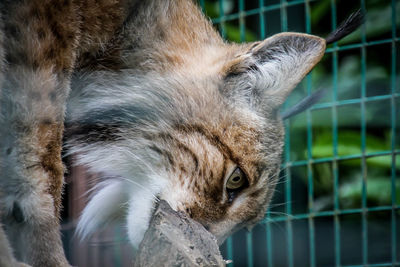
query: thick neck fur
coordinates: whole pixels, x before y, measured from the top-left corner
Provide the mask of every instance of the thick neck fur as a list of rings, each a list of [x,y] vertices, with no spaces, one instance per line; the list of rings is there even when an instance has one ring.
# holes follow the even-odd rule
[[[100,45],[100,50],[82,54],[78,61],[77,69],[81,71],[130,69],[142,73],[154,72],[161,73],[175,73],[179,72],[186,75],[206,76],[221,72],[226,64],[227,60],[232,58],[242,46],[238,45],[229,45],[223,41],[210,22],[201,12],[198,6],[192,0],[155,0],[139,1],[130,1],[131,11],[120,25],[115,35]]]

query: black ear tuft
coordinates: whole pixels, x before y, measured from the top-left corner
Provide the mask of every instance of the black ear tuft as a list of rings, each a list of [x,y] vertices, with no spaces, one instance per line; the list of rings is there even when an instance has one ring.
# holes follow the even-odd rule
[[[340,25],[336,30],[329,34],[327,38],[325,39],[327,44],[330,44],[335,42],[343,38],[354,31],[361,25],[365,22],[365,15],[360,9],[353,13],[343,22]]]

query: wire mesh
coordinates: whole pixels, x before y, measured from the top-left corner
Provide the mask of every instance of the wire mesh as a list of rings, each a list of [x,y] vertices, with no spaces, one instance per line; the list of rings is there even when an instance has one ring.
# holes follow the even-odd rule
[[[206,13],[214,6],[218,12],[212,19],[224,38],[237,41],[249,41],[249,28],[256,32],[257,39],[263,39],[274,33],[299,29],[307,33],[321,35],[321,29],[314,30],[313,15],[320,9],[328,10],[324,21],[328,26],[325,30],[325,34],[335,29],[345,13],[350,14],[356,6],[367,14],[367,22],[353,36],[351,42],[335,43],[327,48],[323,66],[330,70],[329,81],[324,84],[332,88],[330,96],[304,113],[301,118],[286,121],[285,149],[282,167],[282,181],[278,189],[283,206],[275,199],[263,222],[250,233],[240,232],[227,240],[222,249],[227,259],[233,259],[232,266],[400,266],[399,237],[399,184],[400,148],[398,135],[399,131],[399,48],[399,4],[397,0],[381,1],[381,7],[373,7],[379,1],[367,0],[353,1],[352,10],[347,7],[345,1],[333,0],[265,0],[249,1],[239,0],[232,1],[226,0],[208,1],[202,0],[200,4]],[[343,71],[345,60],[355,55],[357,59],[357,74],[352,88],[358,93],[343,97]],[[379,160],[386,161],[384,184],[379,189],[386,201],[378,202],[371,201],[372,193],[376,188],[375,171],[378,165],[371,163]],[[323,116],[328,125],[329,153],[315,153],[321,134],[318,115]],[[330,181],[328,196],[331,202],[328,207],[320,208],[321,194],[320,169],[328,169]],[[388,74],[383,78],[388,85],[385,90],[370,93],[374,80],[370,65],[376,65]],[[311,94],[318,85],[321,71],[312,71],[299,87],[303,94]],[[350,184],[357,185],[358,199],[351,205],[345,204],[346,196],[344,189]],[[371,148],[371,143],[379,128],[388,133],[382,140],[389,145]],[[377,14],[386,14],[378,18],[386,27],[387,34],[371,34]],[[385,111],[387,124],[380,128],[380,116],[371,117],[371,111],[375,108]],[[344,142],[346,135],[357,130],[357,141],[352,143]],[[296,193],[304,191],[304,208],[298,208]],[[302,120],[301,127],[305,133],[300,141],[294,129],[298,128],[298,120]],[[303,189],[297,189],[298,169],[303,173]],[[381,63],[370,64],[369,60],[379,54],[384,58]],[[301,27],[291,22],[294,12],[301,15],[297,22]],[[302,156],[293,152],[299,144],[304,147]],[[344,123],[347,117],[357,116],[352,125]],[[348,172],[357,173],[351,183],[347,182]],[[275,211],[275,206],[280,206],[280,214]],[[234,30],[238,31],[238,38],[233,36]],[[384,246],[381,252],[376,244]]]

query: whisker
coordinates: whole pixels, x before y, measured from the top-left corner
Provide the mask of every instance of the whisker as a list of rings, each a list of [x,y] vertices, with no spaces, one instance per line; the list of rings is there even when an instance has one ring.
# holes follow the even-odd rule
[[[286,201],[288,202],[278,203],[274,203],[269,205],[270,208],[273,208],[283,206],[289,204],[293,203],[291,202],[293,201]]]
[[[281,224],[279,222],[275,221],[271,218],[267,218],[266,217],[267,221],[266,223],[271,224],[269,225],[276,226],[279,230],[280,231],[285,233],[285,234],[287,233],[287,229],[285,229],[285,227]],[[266,226],[267,228],[267,225]]]
[[[291,219],[295,218],[294,217],[293,215],[285,213],[285,212],[269,211],[268,212],[268,213],[278,215],[287,217]]]

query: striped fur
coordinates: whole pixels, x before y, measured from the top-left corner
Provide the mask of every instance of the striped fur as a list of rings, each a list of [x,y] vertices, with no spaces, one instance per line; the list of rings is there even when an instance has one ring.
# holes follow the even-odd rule
[[[113,1],[77,0],[29,1],[0,1],[1,15],[6,23],[2,29],[0,52],[4,51],[4,65],[1,72],[0,117],[0,203],[4,227],[18,259],[36,266],[67,266],[58,232],[58,218],[62,189],[61,138],[65,123],[65,148],[68,154],[74,154],[78,164],[86,165],[90,172],[97,173],[101,180],[78,225],[78,233],[86,238],[100,226],[114,220],[126,222],[128,237],[137,246],[146,230],[156,199],[165,199],[173,209],[184,212],[201,223],[215,235],[220,243],[230,234],[244,226],[253,225],[263,217],[277,180],[284,136],[279,108],[293,89],[321,58],[325,50],[325,39],[298,33],[281,33],[263,41],[247,44],[231,44],[224,42],[192,0],[127,0]],[[233,194],[227,188],[227,180],[238,167],[246,177],[245,187]]]

